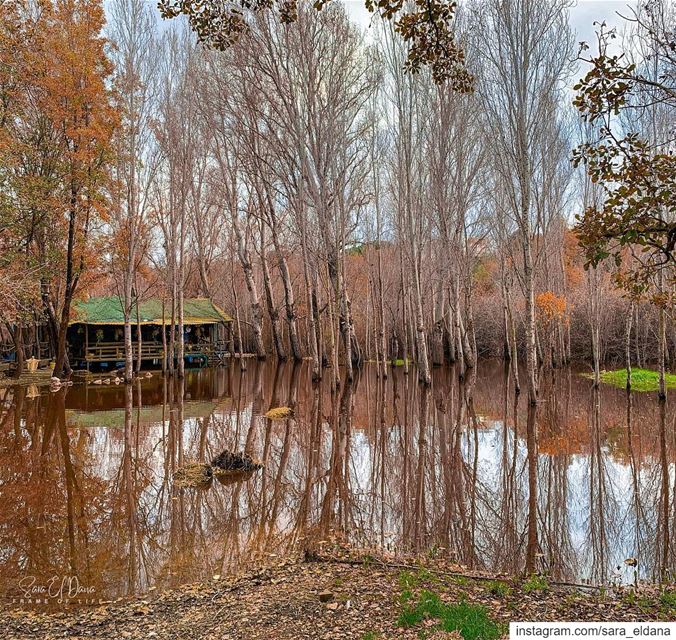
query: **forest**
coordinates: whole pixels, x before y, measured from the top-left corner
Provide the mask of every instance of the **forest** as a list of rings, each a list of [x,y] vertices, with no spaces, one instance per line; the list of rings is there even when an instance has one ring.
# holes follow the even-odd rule
[[[0,0],[0,626],[8,639],[86,635],[108,638],[438,639],[501,640],[515,620],[676,620],[676,411],[676,268],[676,3],[672,0],[581,1],[555,0]]]
[[[485,356],[511,362],[514,388],[536,403],[540,371],[579,361],[598,377],[605,365],[656,366],[665,397],[665,373],[676,360],[676,206],[674,5],[666,0],[646,0],[622,10],[622,30],[596,25],[596,42],[576,42],[565,0],[469,0],[458,5],[435,1],[427,14],[422,3],[372,3],[368,30],[355,25],[342,2],[249,3],[205,17],[195,4],[117,0],[104,7],[99,0],[3,0],[0,21],[0,317],[3,339],[16,354],[16,376],[37,348],[37,327],[43,326],[54,354],[53,377],[71,373],[66,337],[74,302],[98,295],[118,296],[124,312],[125,379],[133,377],[135,304],[160,297],[171,315],[167,368],[182,377],[184,299],[210,297],[234,318],[231,355],[311,361],[312,377],[338,387],[370,360],[386,378],[390,366],[412,367],[421,385],[430,385],[432,367],[454,362],[461,379]]]

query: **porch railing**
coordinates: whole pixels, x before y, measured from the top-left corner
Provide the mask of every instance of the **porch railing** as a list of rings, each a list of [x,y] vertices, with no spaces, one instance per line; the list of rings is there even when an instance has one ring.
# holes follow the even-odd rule
[[[90,346],[85,351],[85,361],[92,362],[123,361],[125,356],[124,342],[100,342]],[[225,342],[218,341],[214,343],[202,343],[198,344],[186,343],[183,348],[186,355],[203,355],[208,357],[214,354],[220,354],[228,350]],[[163,355],[163,344],[158,342],[141,342],[140,360],[148,360],[161,359]],[[139,360],[138,344],[134,343],[134,359]]]

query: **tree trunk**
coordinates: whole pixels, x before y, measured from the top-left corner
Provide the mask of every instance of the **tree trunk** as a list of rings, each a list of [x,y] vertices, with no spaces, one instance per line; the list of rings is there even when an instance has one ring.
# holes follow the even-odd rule
[[[538,392],[537,385],[537,369],[538,363],[537,354],[536,331],[535,298],[534,287],[535,289],[534,276],[530,238],[529,233],[525,232],[523,240],[524,275],[526,290],[527,324],[526,338],[527,338],[526,352],[527,360],[528,394],[529,404],[536,405]]]
[[[261,253],[260,255],[268,313],[270,318],[273,341],[278,359],[282,361],[286,360],[286,355],[279,325],[279,312],[275,302],[270,273],[267,261],[263,228],[263,222],[261,222]]]
[[[503,270],[501,288],[503,308],[503,329],[504,333],[503,338],[503,359],[507,362],[511,361],[510,332],[510,328],[507,297],[507,289],[504,280],[504,268]]]
[[[433,366],[441,366],[444,362],[444,317],[445,313],[444,308],[445,303],[444,290],[440,282],[437,294],[437,298],[435,302],[435,307],[434,326],[432,338],[432,362]]]
[[[462,320],[460,308],[459,289],[459,276],[456,274],[453,285],[453,290],[454,326],[454,332],[456,339],[456,361],[458,364],[459,380],[464,380],[466,370],[464,352],[464,346]]]
[[[167,349],[166,328],[165,315],[165,299],[163,295],[162,302],[162,323],[161,327],[162,349],[162,371],[165,375],[167,368],[167,360],[168,356]]]
[[[303,264],[303,272],[305,284],[307,302],[309,310],[308,317],[308,330],[309,336],[308,340],[312,364],[312,379],[315,383],[320,380],[322,376],[322,370],[320,358],[319,323],[319,311],[317,306],[316,283],[316,278],[311,280],[310,273],[309,252],[307,246],[307,239],[304,223],[301,227],[301,245]]]
[[[67,352],[67,331],[69,323],[71,306],[79,278],[75,265],[75,251],[78,198],[79,194],[75,183],[71,183],[70,204],[67,248],[66,259],[66,270],[64,288],[64,298],[58,330],[57,348],[53,376],[58,378],[71,373]],[[80,258],[81,269],[84,261]]]
[[[14,329],[9,328],[15,346],[16,360],[16,366],[14,372],[14,377],[19,378],[23,374],[25,366],[25,357],[23,333],[23,327],[17,323]]]
[[[292,356],[297,361],[301,361],[303,356],[298,335],[294,293],[287,262],[279,246],[275,231],[273,233],[273,242],[275,247],[278,264],[278,268],[281,276],[284,289],[286,316],[287,323]]]
[[[130,384],[133,378],[133,345],[130,319],[127,311],[125,308],[124,327],[124,339],[125,361],[125,370],[124,375],[125,383]]]
[[[235,233],[237,244],[238,254],[245,277],[246,286],[249,293],[250,303],[252,314],[252,324],[255,354],[260,359],[265,359],[266,353],[262,335],[262,312],[257,287],[254,276],[250,253],[236,218],[236,214],[233,212],[233,229]]]
[[[658,309],[658,356],[659,378],[659,385],[658,396],[660,401],[665,401],[667,396],[666,381],[666,323],[664,303],[660,302]],[[661,295],[664,289],[664,276],[663,269],[660,269],[658,276],[658,287]]]
[[[124,375],[125,383],[131,383],[133,376],[133,346],[131,330],[131,314],[133,303],[133,291],[131,279],[131,275],[129,271],[130,261],[127,269],[124,274],[123,298],[121,301],[123,309],[124,323],[124,339],[125,361],[125,370]]]
[[[178,351],[177,355],[178,375],[179,379],[184,378],[185,372],[185,350],[184,327],[184,296],[182,283],[183,279],[181,276],[181,282],[178,293]],[[179,272],[182,276],[182,267]]]
[[[142,328],[140,312],[140,301],[137,296],[136,316],[137,338],[137,351],[136,370],[137,374],[141,372],[142,358],[142,348],[143,344],[142,335]]]

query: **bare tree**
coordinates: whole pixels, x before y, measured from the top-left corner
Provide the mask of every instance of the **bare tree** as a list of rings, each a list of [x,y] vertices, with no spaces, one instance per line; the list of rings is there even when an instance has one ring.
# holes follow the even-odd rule
[[[487,129],[491,136],[494,165],[505,193],[519,235],[522,266],[521,276],[526,300],[526,353],[529,403],[534,404],[537,398],[537,363],[534,250],[535,235],[544,231],[539,225],[535,189],[538,178],[538,151],[546,139],[549,123],[572,58],[572,34],[567,20],[566,3],[562,1],[528,0],[491,0],[475,6],[478,41],[485,63],[482,67],[479,88],[485,113]]]
[[[117,241],[114,245],[111,263],[112,270],[121,285],[121,297],[124,320],[125,368],[125,382],[130,383],[133,373],[132,314],[133,306],[140,303],[138,292],[134,290],[139,268],[146,255],[148,244],[148,222],[151,188],[158,165],[152,128],[157,90],[155,70],[155,59],[157,44],[154,17],[149,6],[142,0],[121,0],[111,6],[110,36],[113,43],[112,55],[116,70],[114,81],[123,122],[116,135],[117,162],[114,168],[115,179],[111,211],[111,225]],[[141,354],[139,346],[138,360],[140,365]]]

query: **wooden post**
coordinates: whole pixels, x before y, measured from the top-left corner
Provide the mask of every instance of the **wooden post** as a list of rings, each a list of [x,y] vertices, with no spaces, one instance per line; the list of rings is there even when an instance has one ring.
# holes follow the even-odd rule
[[[89,371],[89,362],[88,357],[89,343],[88,339],[89,331],[89,325],[85,324],[85,359],[86,369],[88,373]]]

